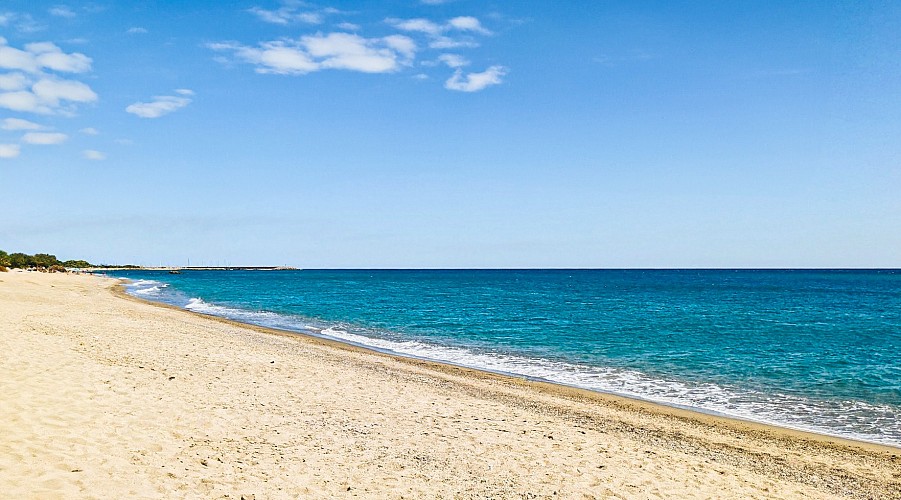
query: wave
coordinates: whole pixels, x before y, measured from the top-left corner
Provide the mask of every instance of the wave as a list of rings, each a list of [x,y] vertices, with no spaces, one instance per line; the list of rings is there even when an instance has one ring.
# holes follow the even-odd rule
[[[127,284],[127,290],[131,293],[147,297],[148,296],[159,296],[165,289],[169,287],[169,284],[151,280],[137,280]]]
[[[575,363],[563,360],[535,357],[478,346],[447,345],[390,332],[384,332],[347,325],[330,324],[303,317],[266,311],[257,311],[209,303],[198,297],[177,299],[175,294],[166,295],[166,284],[149,280],[140,280],[129,285],[130,292],[149,299],[176,303],[188,310],[262,326],[328,338],[388,353],[451,364],[634,398],[667,405],[800,430],[897,446],[901,446],[901,415],[896,407],[849,400],[823,400],[782,393],[766,393],[740,387],[709,383],[691,383],[657,377],[635,370]]]

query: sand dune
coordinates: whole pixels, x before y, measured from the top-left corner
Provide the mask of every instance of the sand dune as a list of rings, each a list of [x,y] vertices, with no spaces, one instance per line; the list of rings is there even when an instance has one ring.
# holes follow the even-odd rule
[[[901,498],[901,450],[846,441],[690,413],[612,397],[364,351],[304,337],[282,335],[127,298],[114,291],[115,280],[83,276],[12,272],[0,274],[0,490],[8,498],[242,498],[593,498]]]

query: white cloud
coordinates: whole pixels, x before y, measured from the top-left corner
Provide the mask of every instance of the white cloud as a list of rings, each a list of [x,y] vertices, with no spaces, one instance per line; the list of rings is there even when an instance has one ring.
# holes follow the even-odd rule
[[[0,74],[0,90],[9,91],[22,90],[28,85],[28,79],[23,73],[7,73],[5,74]]]
[[[95,128],[91,127],[87,127],[80,130],[79,132],[86,135],[98,135],[99,131]]]
[[[0,158],[8,159],[17,157],[20,153],[20,146],[16,144],[0,144]]]
[[[97,95],[85,84],[81,82],[73,80],[59,80],[43,79],[32,85],[32,91],[41,101],[54,107],[58,105],[60,100],[84,103],[93,102],[97,100]]]
[[[21,50],[8,45],[5,39],[0,38],[0,68],[24,71],[30,73],[37,73],[45,69],[62,72],[81,73],[90,71],[92,60],[83,54],[79,53],[66,54],[57,46],[50,42],[44,42],[32,43],[25,45],[25,50]]]
[[[433,21],[422,18],[405,19],[389,18],[385,21],[390,25],[402,30],[409,31],[420,32],[436,36],[451,31],[470,31],[485,35],[491,34],[491,32],[483,27],[477,18],[470,16],[459,16],[449,20],[443,24],[439,24]]]
[[[15,118],[7,118],[3,120],[3,123],[0,127],[4,130],[39,130],[45,127],[41,126],[41,125],[27,120]]]
[[[69,7],[62,5],[61,5],[50,8],[48,11],[51,15],[61,17],[72,18],[76,17],[75,11],[74,13]]]
[[[398,38],[406,38],[399,35],[386,39],[377,40],[364,38],[354,34],[340,33],[332,33],[324,36],[320,35],[302,37],[302,44],[310,55],[316,58],[321,58],[319,65],[323,68],[343,69],[371,73],[381,73],[393,71],[398,68],[398,53],[408,59],[412,49]],[[403,51],[396,48],[404,44]],[[406,39],[411,45],[412,40]],[[387,46],[383,48],[378,45]]]
[[[33,33],[44,29],[44,27],[36,23],[30,14],[20,14],[9,12],[0,13],[0,26],[14,26],[19,32],[26,33]]]
[[[440,5],[448,3],[454,0],[420,0],[421,3],[427,5]]]
[[[62,133],[46,132],[29,132],[22,137],[22,141],[28,144],[37,145],[53,145],[60,144],[68,139],[67,135]]]
[[[437,35],[445,31],[446,27],[439,25],[436,23],[426,19],[419,18],[406,20],[389,18],[386,22],[398,29],[406,31],[420,32],[432,35]]]
[[[131,27],[125,32],[128,34],[146,34],[150,32],[145,28],[141,27]]]
[[[36,95],[28,91],[10,92],[0,93],[0,107],[9,109],[14,111],[29,112],[48,114],[52,113],[52,109],[48,106],[40,102]]]
[[[75,108],[75,104],[97,101],[97,96],[89,86],[79,81],[60,78],[53,73],[84,73],[91,70],[92,59],[80,53],[66,53],[52,42],[38,42],[26,44],[23,49],[10,46],[5,38],[0,37],[0,69],[14,70],[0,74],[0,107],[18,111],[46,114],[60,113],[71,114]]]
[[[40,68],[35,59],[34,54],[6,45],[5,39],[0,39],[4,43],[0,43],[0,68],[16,70],[20,70],[33,73],[38,71]]]
[[[350,31],[358,31],[362,28],[358,25],[353,23],[347,22],[343,22],[336,25],[339,28],[343,30]]]
[[[478,47],[478,43],[470,34],[488,35],[492,33],[483,27],[477,18],[470,16],[460,16],[451,19],[442,24],[424,18],[405,19],[389,18],[384,21],[394,27],[403,31],[423,33],[430,39],[429,47],[437,49],[447,49],[465,47]],[[453,32],[457,33],[454,37],[448,36]]]
[[[106,154],[102,152],[95,150],[85,150],[81,152],[84,159],[96,161],[105,160],[106,158]]]
[[[182,96],[155,96],[151,102],[137,102],[126,107],[125,111],[143,118],[157,118],[183,108],[193,101],[183,95],[193,95],[193,91],[186,89],[180,89],[176,91]]]
[[[468,60],[461,56],[456,54],[443,54],[439,56],[439,60],[444,63],[451,68],[460,68],[469,64]]]
[[[384,43],[390,48],[396,51],[410,61],[415,57],[415,53],[417,49],[416,43],[408,37],[401,35],[391,35],[383,38]]]
[[[479,46],[479,44],[470,38],[456,39],[445,36],[439,36],[432,39],[429,43],[429,48],[440,49],[474,48]]]
[[[479,73],[470,73],[464,76],[461,69],[458,68],[453,75],[445,83],[445,89],[467,92],[473,92],[482,90],[490,86],[502,83],[502,77],[506,75],[506,68],[499,66],[491,66],[486,71]]]
[[[54,71],[63,72],[82,73],[90,71],[92,60],[83,54],[79,53],[65,54],[57,45],[47,42],[26,45],[26,49],[35,54],[36,54],[36,59],[40,66]]]
[[[321,24],[323,21],[323,14],[316,12],[298,12],[297,8],[293,5],[289,5],[275,10],[268,10],[257,7],[253,7],[247,11],[255,15],[262,21],[275,24],[286,25],[292,22],[297,21],[309,24]],[[322,12],[330,12],[328,9]]]
[[[471,31],[483,34],[490,34],[490,31],[482,27],[481,23],[477,18],[470,16],[459,16],[448,21],[447,25],[454,29],[462,31]]]
[[[320,34],[302,37],[298,40],[279,40],[260,43],[258,47],[251,47],[233,43],[209,43],[208,48],[219,51],[231,51],[238,60],[255,65],[257,73],[292,74],[304,74],[325,69],[342,69],[370,73],[383,73],[397,71],[401,65],[410,63],[415,54],[416,44],[409,38],[402,35],[394,35],[383,38],[364,38],[356,34],[335,32],[326,35]]]
[[[313,61],[305,51],[294,42],[275,41],[261,43],[258,48],[232,44],[211,44],[207,46],[214,50],[232,50],[236,58],[240,61],[256,65],[256,72],[261,73],[288,74],[303,74],[319,70],[319,65]]]
[[[32,85],[31,91],[24,90],[0,93],[0,106],[11,110],[44,114],[51,114],[57,112],[71,112],[72,103],[89,103],[97,100],[97,95],[84,83],[73,80],[64,80],[49,78],[42,78]]]

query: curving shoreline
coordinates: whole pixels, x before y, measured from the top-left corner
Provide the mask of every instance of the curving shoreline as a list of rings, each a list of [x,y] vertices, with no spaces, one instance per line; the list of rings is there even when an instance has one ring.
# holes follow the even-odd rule
[[[195,313],[129,296],[114,281],[95,277],[0,273],[0,307],[3,311],[0,422],[0,451],[16,450],[11,460],[0,454],[0,482],[7,491],[29,494],[66,491],[93,494],[144,492],[156,497],[177,492],[205,496],[253,492],[264,497],[321,496],[355,493],[364,497],[527,496],[619,495],[625,497],[889,498],[901,498],[901,453],[899,449],[693,412],[594,392],[376,352],[330,340],[273,330]],[[69,471],[53,466],[50,457],[65,459]],[[80,458],[101,457],[93,467],[79,464]],[[48,476],[46,489],[32,489]]]

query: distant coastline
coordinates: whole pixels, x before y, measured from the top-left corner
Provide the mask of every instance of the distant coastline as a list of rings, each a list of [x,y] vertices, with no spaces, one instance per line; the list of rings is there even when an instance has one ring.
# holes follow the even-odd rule
[[[262,271],[285,270],[301,270],[298,268],[287,266],[155,266],[151,267],[135,266],[97,266],[85,269],[92,272],[101,271],[133,270],[150,271],[193,271],[226,270],[238,270],[245,271],[258,270]]]

